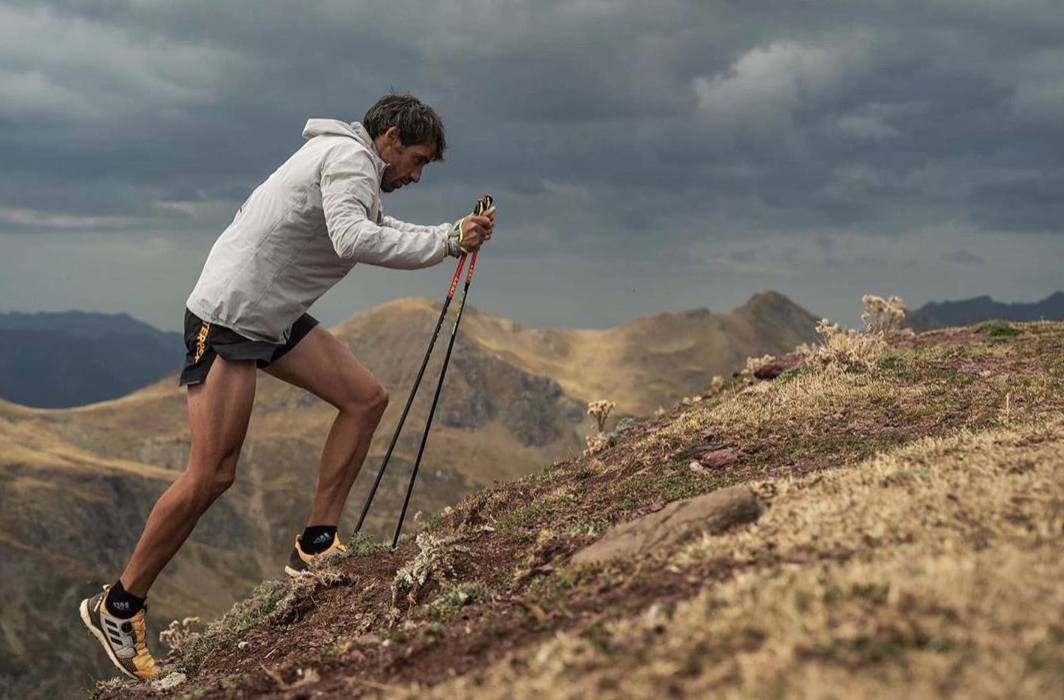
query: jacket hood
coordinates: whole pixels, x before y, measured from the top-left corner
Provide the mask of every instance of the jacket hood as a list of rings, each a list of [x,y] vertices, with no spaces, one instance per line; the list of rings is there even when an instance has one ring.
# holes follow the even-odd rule
[[[309,119],[304,128],[302,136],[306,139],[321,135],[343,135],[358,139],[365,145],[370,144],[372,141],[364,127],[358,122],[349,123],[333,119]]]
[[[352,138],[366,148],[380,167],[386,165],[380,157],[372,140],[364,126],[359,122],[345,122],[333,119],[309,119],[306,124],[302,133],[303,137],[308,140],[317,136],[344,136]]]

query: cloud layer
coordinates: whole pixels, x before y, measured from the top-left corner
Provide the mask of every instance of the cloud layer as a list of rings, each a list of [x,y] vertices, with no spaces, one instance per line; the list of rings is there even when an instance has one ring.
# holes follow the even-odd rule
[[[388,199],[389,211],[413,221],[454,219],[477,193],[491,189],[502,205],[496,266],[528,285],[493,297],[489,309],[530,322],[598,325],[635,313],[690,306],[727,307],[761,288],[779,288],[817,312],[846,315],[872,278],[916,302],[963,293],[978,281],[950,277],[958,271],[1018,270],[1016,278],[997,273],[976,291],[1032,299],[1060,284],[1040,263],[1059,251],[1064,227],[1064,53],[1059,44],[1064,18],[1056,1],[924,0],[771,4],[697,0],[644,3],[627,0],[390,2],[230,3],[120,0],[108,3],[0,2],[0,254],[0,306],[16,308],[15,259],[34,260],[64,239],[93,260],[88,235],[110,254],[135,260],[137,246],[176,246],[185,283],[145,292],[143,316],[164,326],[191,286],[206,250],[247,194],[300,144],[299,132],[307,117],[356,118],[389,88],[411,91],[438,108],[448,126],[451,151],[411,193]],[[53,289],[17,289],[17,303],[39,308],[84,306],[115,295],[73,274],[78,296]],[[564,286],[587,301],[583,316],[561,307],[537,283],[554,278],[545,266],[580,266],[583,283]],[[426,277],[401,279],[373,274],[375,298],[434,291]],[[637,287],[629,294],[603,293],[625,268]],[[855,270],[893,265],[872,276]],[[893,277],[902,260],[913,273]],[[355,310],[337,303],[337,318]]]

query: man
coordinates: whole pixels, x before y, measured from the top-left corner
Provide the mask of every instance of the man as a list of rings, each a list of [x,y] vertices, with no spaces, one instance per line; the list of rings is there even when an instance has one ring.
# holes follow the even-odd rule
[[[400,269],[421,269],[479,248],[493,234],[494,208],[482,216],[467,216],[452,225],[418,226],[384,216],[380,195],[420,181],[425,164],[442,160],[446,145],[443,124],[433,109],[409,95],[389,94],[378,101],[358,124],[312,118],[302,132],[307,142],[251,194],[211,250],[200,277],[187,302],[185,333],[188,352],[179,383],[188,386],[187,400],[192,444],[186,470],[157,501],[125,570],[114,584],[81,603],[80,616],[116,666],[134,678],[149,678],[159,671],[145,644],[145,600],[152,583],[188,537],[201,515],[232,483],[253,404],[257,368],[314,394],[339,409],[322,452],[318,484],[306,529],[297,537],[286,571],[293,576],[318,557],[344,550],[336,531],[340,515],[388,401],[388,392],[339,340],[321,327],[305,310],[360,262]]]

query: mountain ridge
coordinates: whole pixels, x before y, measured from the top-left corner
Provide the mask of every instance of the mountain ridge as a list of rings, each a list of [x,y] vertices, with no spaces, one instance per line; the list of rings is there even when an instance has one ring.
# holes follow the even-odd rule
[[[45,408],[64,408],[119,397],[144,386],[180,366],[183,350],[183,336],[179,333],[161,331],[124,313],[108,314],[93,312],[70,311],[58,313],[0,313],[0,396],[21,404]]]
[[[913,319],[909,324],[917,330],[928,330],[932,328],[965,325],[996,319],[1024,322],[1043,320],[1064,320],[1064,291],[1057,291],[1038,301],[1032,302],[1000,302],[987,295],[981,295],[966,299],[951,301],[930,301],[913,312]]]

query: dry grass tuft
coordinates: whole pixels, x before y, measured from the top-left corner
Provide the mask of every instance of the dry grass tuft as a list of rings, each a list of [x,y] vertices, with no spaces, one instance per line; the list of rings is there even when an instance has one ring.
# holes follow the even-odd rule
[[[127,690],[136,686],[139,682],[122,676],[115,676],[107,679],[97,680],[95,687],[95,694],[97,695],[113,693],[121,695]]]
[[[767,354],[759,358],[751,357],[747,358],[744,369],[739,373],[743,376],[753,378],[756,371],[766,364],[775,359],[774,355]]]
[[[292,579],[285,593],[266,617],[266,623],[290,623],[303,617],[307,611],[315,606],[314,594],[323,589],[338,586],[351,586],[357,581],[356,577],[334,568],[316,566],[300,573]]]
[[[457,537],[438,537],[423,531],[417,535],[416,540],[420,552],[397,571],[391,586],[392,597],[391,606],[391,614],[394,621],[403,613],[399,603],[405,600],[407,610],[416,606],[421,592],[429,581],[434,581],[441,586],[453,575],[457,556],[470,554],[468,548],[460,544]]]
[[[824,369],[838,369],[850,366],[858,366],[870,369],[882,355],[887,346],[882,333],[865,333],[852,329],[843,329],[837,324],[832,324],[825,318],[818,323],[816,331],[822,338],[821,344],[813,346],[804,344],[795,349],[805,360],[807,365]]]

